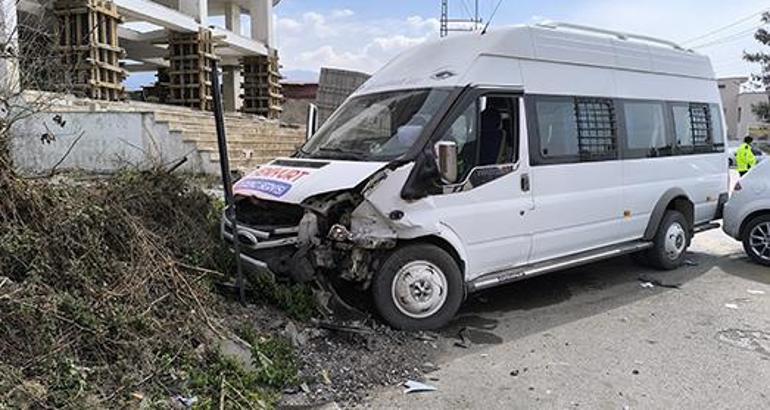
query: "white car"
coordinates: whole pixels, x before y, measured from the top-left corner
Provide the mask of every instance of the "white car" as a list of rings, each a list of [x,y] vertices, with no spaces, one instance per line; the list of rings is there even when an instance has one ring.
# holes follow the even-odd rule
[[[735,184],[734,191],[724,209],[723,230],[730,236],[742,242],[745,250],[751,259],[761,264],[770,266],[770,162],[764,161],[754,168]]]

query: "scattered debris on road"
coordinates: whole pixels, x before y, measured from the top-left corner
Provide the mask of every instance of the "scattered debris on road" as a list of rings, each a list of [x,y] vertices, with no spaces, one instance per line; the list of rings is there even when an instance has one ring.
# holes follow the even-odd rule
[[[664,288],[681,289],[681,283],[668,283],[664,282],[659,279],[642,276],[638,278],[643,288],[652,288],[656,286]]]
[[[435,387],[421,382],[409,380],[403,384],[406,389],[404,392],[406,394],[415,393],[436,391],[438,389]]]
[[[729,309],[733,309],[735,310],[739,309],[739,306],[737,304],[731,303],[725,303],[724,306]]]
[[[754,295],[764,295],[765,293],[765,291],[760,290],[756,290],[750,289],[746,291],[749,292],[747,293]]]
[[[454,343],[454,347],[455,346],[468,349],[472,344],[468,335],[469,331],[470,331],[468,327],[463,327],[458,333],[459,340]]]

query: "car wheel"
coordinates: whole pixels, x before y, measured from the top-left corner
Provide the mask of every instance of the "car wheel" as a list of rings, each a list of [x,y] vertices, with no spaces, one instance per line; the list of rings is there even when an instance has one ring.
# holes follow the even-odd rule
[[[684,262],[686,250],[690,242],[690,233],[688,229],[688,224],[685,217],[681,212],[673,210],[669,210],[665,214],[659,226],[653,241],[653,247],[648,250],[647,255],[647,260],[651,266],[663,270],[672,270],[681,266]]]
[[[454,317],[462,302],[464,295],[464,287],[462,275],[456,261],[444,250],[429,243],[403,246],[391,253],[385,260],[376,274],[372,286],[374,304],[378,312],[387,323],[396,328],[406,330],[436,329],[444,326]]]
[[[745,251],[752,260],[763,265],[770,266],[770,215],[761,215],[754,218],[748,222],[743,230],[742,237],[743,246]]]

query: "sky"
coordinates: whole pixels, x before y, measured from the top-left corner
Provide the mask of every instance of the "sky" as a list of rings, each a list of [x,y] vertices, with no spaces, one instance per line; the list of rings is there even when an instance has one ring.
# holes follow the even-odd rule
[[[761,25],[760,12],[770,9],[770,2],[755,0],[638,0],[634,1],[612,0],[479,0],[479,14],[486,24],[499,1],[500,6],[490,25],[490,30],[516,24],[530,24],[548,20],[569,22],[652,36],[675,41],[710,57],[718,77],[747,75],[758,69],[742,60],[743,52],[761,50],[752,33]],[[276,7],[274,30],[284,75],[289,81],[315,81],[320,67],[324,66],[357,70],[372,73],[400,52],[414,45],[438,38],[439,28],[440,0],[284,0]],[[449,0],[449,18],[469,18],[473,13],[475,0]]]

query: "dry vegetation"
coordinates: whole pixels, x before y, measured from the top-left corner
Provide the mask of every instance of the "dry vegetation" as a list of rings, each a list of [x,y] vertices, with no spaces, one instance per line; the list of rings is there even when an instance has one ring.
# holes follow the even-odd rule
[[[107,181],[75,186],[64,184],[37,183],[16,179],[5,167],[0,178],[0,311],[0,403],[48,408],[119,407],[131,401],[145,398],[152,403],[167,402],[173,395],[196,395],[202,403],[219,403],[221,394],[231,400],[268,405],[276,396],[237,363],[221,356],[209,340],[228,331],[215,318],[218,303],[206,271],[185,266],[219,268],[228,262],[216,245],[216,220],[218,213],[213,200],[198,190],[192,189],[181,179],[161,172],[147,173],[123,173]]]

